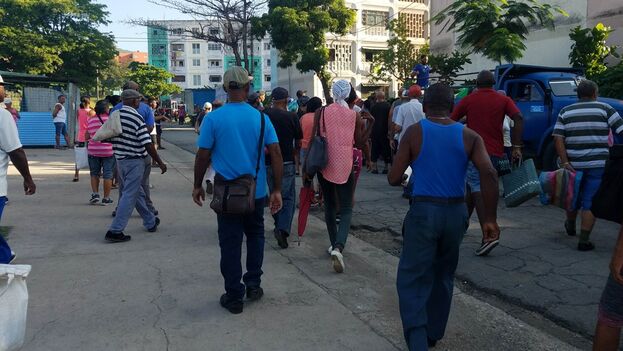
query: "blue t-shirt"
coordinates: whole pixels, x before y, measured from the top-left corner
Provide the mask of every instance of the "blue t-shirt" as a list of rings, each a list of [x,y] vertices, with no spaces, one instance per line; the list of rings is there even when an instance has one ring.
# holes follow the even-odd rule
[[[418,73],[417,76],[417,85],[418,85],[423,88],[427,88],[429,84],[429,80],[430,72],[431,69],[429,65],[418,64],[414,67],[413,71]]]
[[[212,166],[214,170],[226,179],[231,180],[246,174],[255,175],[261,124],[261,113],[245,102],[239,103],[229,103],[207,115],[201,125],[197,143],[199,148],[212,150]],[[265,162],[265,154],[262,149],[260,167],[257,178],[256,200],[267,196],[267,182]],[[265,122],[264,147],[279,142],[273,125],[268,116],[264,115]]]
[[[153,111],[150,106],[142,102],[141,102],[137,111],[143,118],[146,125],[153,128],[155,124],[155,119]],[[123,108],[123,103],[119,103],[111,109],[110,113]]]

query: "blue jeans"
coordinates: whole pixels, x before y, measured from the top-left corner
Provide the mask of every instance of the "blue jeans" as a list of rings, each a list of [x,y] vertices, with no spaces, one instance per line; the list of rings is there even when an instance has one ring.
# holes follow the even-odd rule
[[[265,239],[264,234],[264,214],[265,198],[255,200],[255,212],[248,215],[217,215],[219,243],[221,251],[220,267],[225,283],[225,289],[230,298],[239,299],[243,298],[245,293],[245,287],[259,287],[261,283]],[[243,238],[246,234],[247,245],[246,274],[242,275],[241,255]],[[242,277],[244,284],[240,283]]]
[[[398,268],[397,283],[400,311],[405,339],[410,351],[428,350],[427,339],[440,340],[444,335],[449,315],[453,291],[453,280],[459,257],[459,248],[468,225],[467,210],[465,204],[439,204],[427,202],[413,202],[404,220],[403,233],[403,249]]]
[[[111,225],[109,230],[114,233],[120,233],[125,229],[135,207],[142,218],[144,227],[150,229],[156,224],[155,216],[152,211],[148,208],[146,201],[146,196],[142,186],[142,182],[145,171],[146,164],[142,157],[137,159],[133,159],[117,160],[117,164],[119,176],[123,181],[123,190],[117,208],[115,217]]]
[[[10,260],[11,256],[11,250],[8,244],[0,234],[0,264],[8,264]],[[2,196],[1,198],[0,196],[0,221],[2,217],[3,210],[7,201],[7,197],[6,196]]]
[[[281,190],[283,205],[282,209],[273,216],[275,223],[275,229],[280,230],[289,234],[290,234],[296,203],[296,191],[295,184],[296,176],[294,164],[284,164],[283,169],[282,186]],[[269,189],[272,193],[274,186],[274,182],[272,169],[267,165],[267,178]]]
[[[56,136],[67,135],[67,127],[66,123],[62,122],[54,122]]]
[[[156,211],[152,200],[150,194],[150,180],[151,166],[152,160],[151,156],[147,156],[143,159],[145,163],[144,173],[141,182],[142,189],[145,195],[145,199],[147,206],[151,212],[155,213]],[[123,179],[119,173],[118,178],[118,187],[119,199],[121,199],[124,189],[124,184]]]

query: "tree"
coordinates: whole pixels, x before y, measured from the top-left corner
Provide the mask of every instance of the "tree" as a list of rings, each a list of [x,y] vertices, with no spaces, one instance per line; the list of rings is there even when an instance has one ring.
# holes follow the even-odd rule
[[[458,76],[458,72],[462,71],[464,65],[472,63],[468,53],[464,53],[454,50],[451,55],[445,54],[433,54],[429,55],[429,62],[432,71],[439,75],[439,81],[453,86],[455,80]]]
[[[459,35],[457,41],[462,48],[474,53],[479,53],[500,64],[504,61],[515,62],[522,57],[526,47],[524,43],[531,29],[542,27],[551,30],[555,30],[554,14],[558,13],[564,16],[569,16],[560,7],[547,4],[541,4],[535,0],[456,0],[456,1],[436,15],[430,20],[439,25],[445,23],[440,31],[457,31]]]
[[[405,86],[410,85],[411,79],[411,73],[418,60],[418,51],[415,45],[408,39],[408,30],[405,21],[396,19],[389,22],[387,27],[391,34],[391,38],[387,40],[387,49],[374,56],[372,62],[369,76],[374,81],[389,81],[395,78],[401,86]]]
[[[128,79],[129,73],[130,75],[130,70],[127,65],[123,67],[118,61],[113,59],[109,63],[104,69],[99,72],[99,82],[98,91],[100,96],[111,95],[115,91],[120,90],[123,85]]]
[[[181,88],[175,84],[169,82],[169,80],[175,76],[164,69],[141,63],[134,62],[129,65],[130,72],[127,79],[134,81],[140,85],[141,92],[146,96],[151,97],[160,97],[166,95],[176,94],[181,92]]]
[[[609,56],[620,57],[616,52],[616,46],[610,46],[606,44],[608,37],[614,30],[606,26],[599,22],[594,28],[582,28],[578,26],[572,29],[569,35],[573,43],[571,47],[571,52],[569,55],[570,62],[573,67],[585,68],[587,77],[591,79],[603,73],[607,70],[607,65],[605,61]]]
[[[344,0],[317,0],[311,1],[289,0],[270,0],[268,6],[268,13],[253,21],[253,32],[256,37],[262,37],[268,32],[271,36],[274,47],[279,50],[280,60],[278,64],[282,69],[295,65],[301,73],[314,72],[321,82],[326,100],[330,102],[330,81],[332,77],[327,70],[329,59],[329,50],[326,45],[326,33],[333,33],[337,35],[345,35],[355,24],[355,11],[350,9],[345,6]]]
[[[265,8],[267,0],[150,0],[151,3],[168,8],[173,8],[182,13],[190,15],[196,20],[198,31],[191,28],[181,28],[182,33],[187,36],[193,38],[221,44],[227,47],[235,57],[236,65],[245,67],[252,75],[255,67],[252,63],[253,49],[251,31],[251,20]],[[137,19],[130,22],[134,24],[171,31],[172,29],[157,21],[142,19]],[[216,26],[220,29],[217,33],[210,30]]]
[[[601,73],[593,77],[593,78],[599,87],[599,93],[601,96],[619,99],[623,101],[623,61],[616,65],[607,69]]]
[[[110,61],[117,53],[112,35],[99,32],[97,27],[108,23],[106,6],[92,2],[92,0],[48,0],[44,1],[0,0],[0,70],[5,70],[49,75],[57,78],[74,80],[84,87],[94,86],[97,79],[97,71],[106,67]]]

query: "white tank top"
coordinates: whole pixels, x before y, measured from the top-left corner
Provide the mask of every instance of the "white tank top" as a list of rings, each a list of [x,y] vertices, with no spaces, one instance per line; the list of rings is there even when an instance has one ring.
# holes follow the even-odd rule
[[[66,111],[64,106],[62,104],[58,103],[57,103],[54,108],[56,109],[56,106],[60,104],[61,108],[58,112],[56,116],[53,120],[54,123],[66,123],[67,117]]]

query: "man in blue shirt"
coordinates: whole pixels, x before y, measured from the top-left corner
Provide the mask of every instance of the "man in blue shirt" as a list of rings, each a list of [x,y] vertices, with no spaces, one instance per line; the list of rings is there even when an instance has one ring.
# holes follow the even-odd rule
[[[282,208],[281,190],[283,170],[283,161],[276,132],[268,116],[255,109],[246,103],[250,87],[249,74],[244,68],[236,66],[229,69],[224,75],[224,87],[229,97],[229,103],[206,116],[201,126],[198,142],[198,151],[196,156],[193,197],[195,203],[202,207],[205,200],[205,191],[203,187],[203,179],[210,162],[217,174],[228,180],[232,180],[244,175],[256,175],[258,156],[260,160],[256,178],[255,211],[248,215],[227,215],[217,214],[219,242],[221,250],[221,272],[224,278],[226,293],[221,296],[220,305],[236,315],[243,311],[243,298],[245,294],[245,286],[247,299],[254,302],[262,297],[261,279],[264,247],[264,208],[267,195],[267,182],[264,151],[258,153],[261,125],[261,119],[264,118],[265,128],[263,143],[269,152],[273,177],[273,186],[268,203],[273,215]],[[245,234],[247,245],[246,274],[242,275],[241,256],[241,247]]]
[[[427,89],[429,86],[429,79],[431,68],[428,64],[428,56],[422,55],[420,59],[420,63],[415,66],[411,74],[412,78],[416,78],[416,84],[420,86],[423,89]]]
[[[150,196],[150,177],[152,161],[152,157],[148,155],[145,159],[146,166],[141,185],[145,194],[147,206],[152,213],[156,216],[158,216],[158,212],[155,208],[152,200]],[[149,105],[142,101],[141,101],[138,108],[136,110],[142,117],[147,127],[148,132],[151,133],[155,127],[155,119],[153,111]],[[128,81],[123,85],[123,90],[129,89],[139,91],[140,87],[139,84],[133,81]],[[120,102],[111,109],[110,113],[123,108],[123,102]],[[120,200],[123,189],[123,184],[119,178],[119,198]],[[113,212],[113,217],[116,216],[116,208]]]

